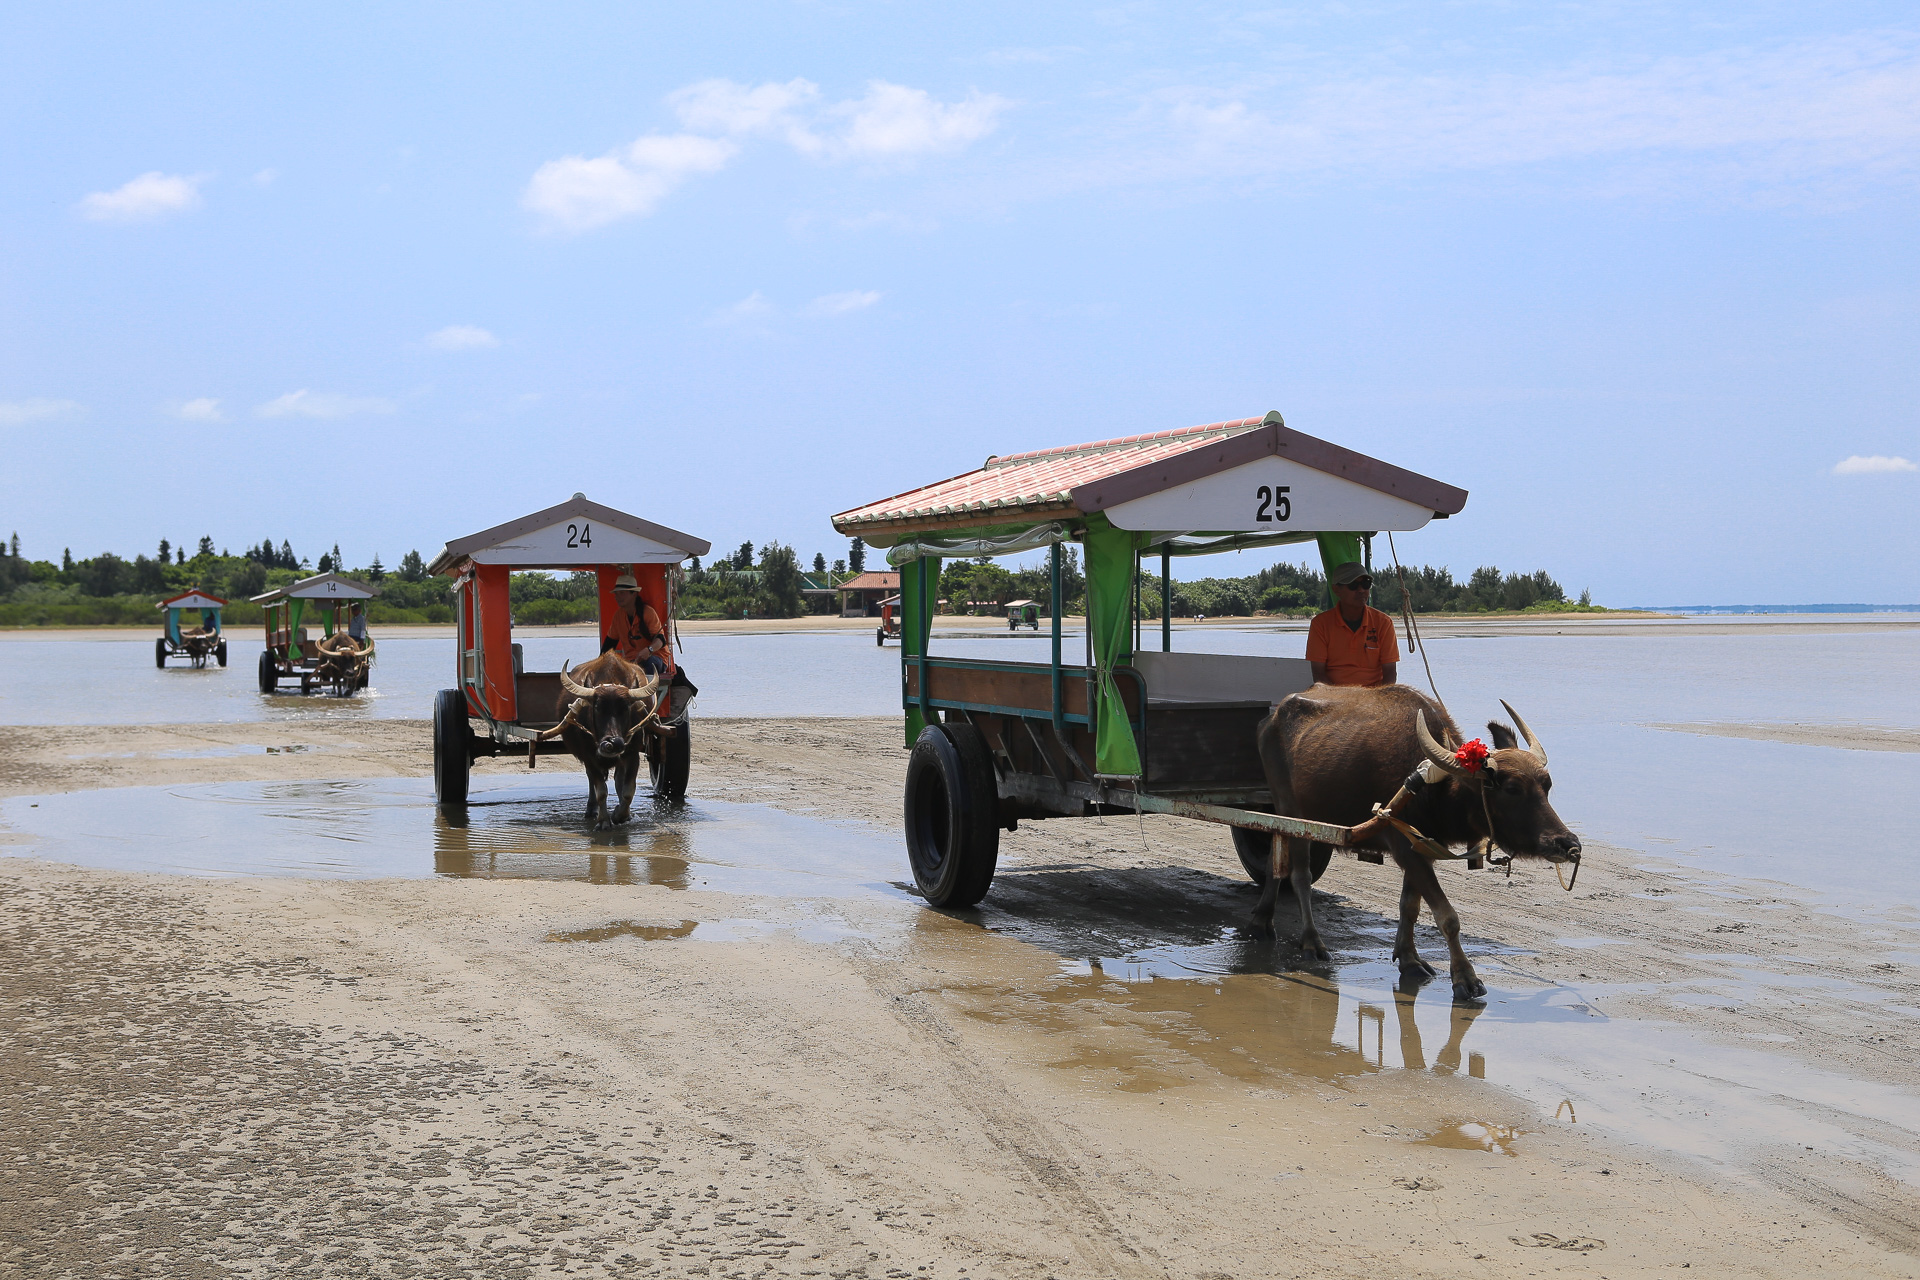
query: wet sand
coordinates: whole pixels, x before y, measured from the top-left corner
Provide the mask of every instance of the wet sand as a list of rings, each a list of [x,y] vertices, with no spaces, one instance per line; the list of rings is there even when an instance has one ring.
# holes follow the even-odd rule
[[[1220,829],[1168,819],[1028,824],[1006,840],[990,913],[943,915],[873,896],[833,904],[662,885],[466,879],[336,881],[148,875],[0,861],[1,1124],[11,1152],[0,1194],[0,1273],[42,1276],[394,1275],[1344,1276],[1917,1274],[1920,1135],[1841,1096],[1784,1103],[1762,1128],[1730,1109],[1716,1149],[1688,1152],[1669,1134],[1576,1123],[1478,1071],[1470,1013],[1416,1022],[1411,992],[1360,1034],[1362,1057],[1384,1036],[1411,1069],[1371,1071],[1340,1043],[1321,973],[1231,974],[1212,982],[1118,982],[1045,941],[1062,919],[1135,930],[1243,916],[1254,898]],[[1725,1048],[1729,1078],[1763,1045],[1787,1095],[1811,1071],[1838,1075],[1862,1096],[1910,1102],[1920,1027],[1920,952],[1911,911],[1865,921],[1821,914],[1760,882],[1710,882],[1648,856],[1595,848],[1573,895],[1539,872],[1448,880],[1478,954],[1513,984],[1564,988],[1614,1021]],[[430,769],[424,722],[34,729],[0,735],[0,795],[266,779],[420,777]],[[694,794],[894,830],[904,767],[897,720],[701,721]],[[1321,924],[1336,952],[1382,950],[1396,885],[1382,870],[1339,860],[1322,883]],[[1653,1075],[1601,1085],[1671,1099],[1665,1111],[1717,1106]],[[827,915],[844,927],[836,939],[809,936]]]

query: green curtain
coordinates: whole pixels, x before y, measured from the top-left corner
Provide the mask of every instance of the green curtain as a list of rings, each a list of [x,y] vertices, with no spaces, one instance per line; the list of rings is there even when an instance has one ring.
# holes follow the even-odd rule
[[[300,629],[304,611],[305,599],[296,597],[291,600],[289,627],[289,657],[298,661],[304,657],[300,640]]]
[[[1132,595],[1136,554],[1149,535],[1114,528],[1104,514],[1097,513],[1087,519],[1085,539],[1088,626],[1090,630],[1096,670],[1095,697],[1095,773],[1136,778],[1142,773],[1138,749],[1124,703],[1112,674],[1112,667],[1129,663],[1132,656]]]
[[[934,557],[924,557],[901,564],[901,581],[902,659],[903,665],[928,651],[932,616],[937,604],[941,559]],[[917,703],[907,706],[905,720],[905,744],[911,748],[927,724]],[[922,583],[927,607],[922,609]]]
[[[1335,603],[1332,597],[1331,576],[1334,569],[1347,562],[1364,561],[1361,534],[1352,532],[1318,533],[1317,540],[1323,564],[1323,571],[1328,581],[1324,608],[1333,608]]]

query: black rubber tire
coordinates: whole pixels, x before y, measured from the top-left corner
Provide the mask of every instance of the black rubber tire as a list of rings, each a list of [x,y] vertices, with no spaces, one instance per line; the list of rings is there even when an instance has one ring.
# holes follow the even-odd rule
[[[1231,830],[1234,847],[1243,867],[1256,885],[1264,886],[1269,878],[1271,838],[1267,833],[1234,826]],[[1310,848],[1310,880],[1316,884],[1330,864],[1333,854],[1333,846],[1315,841]]]
[[[228,650],[226,642],[223,640],[216,645],[215,654],[218,665],[223,668],[228,667]]]
[[[257,676],[260,691],[265,694],[276,693],[279,674],[272,650],[265,650],[259,659]]]
[[[156,640],[156,667],[164,668],[166,664],[167,652],[167,640],[162,636]]]
[[[468,707],[464,693],[456,689],[443,689],[435,695],[433,720],[434,790],[436,802],[443,807],[465,807],[468,798],[472,735],[468,722]]]
[[[659,754],[649,760],[649,776],[654,798],[678,802],[684,800],[690,776],[691,749],[690,740],[690,718],[675,726],[673,732],[661,740]]]
[[[886,636],[885,627],[876,628],[876,645],[883,647],[885,642]]]
[[[904,800],[904,825],[910,863],[918,890],[932,907],[973,907],[987,894],[996,868],[999,836],[998,799],[991,757],[982,736],[970,725],[931,725],[922,730],[909,759]]]

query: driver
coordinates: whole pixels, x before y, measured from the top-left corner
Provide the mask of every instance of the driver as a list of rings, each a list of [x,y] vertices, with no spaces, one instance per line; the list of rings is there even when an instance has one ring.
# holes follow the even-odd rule
[[[1315,683],[1370,686],[1396,683],[1399,654],[1393,618],[1367,604],[1373,581],[1362,563],[1348,561],[1334,568],[1328,577],[1337,606],[1316,616],[1310,624],[1306,651]]]
[[[617,649],[623,658],[635,663],[651,675],[663,675],[667,669],[665,631],[656,612],[641,596],[634,576],[630,571],[621,573],[614,585],[614,595],[617,606],[601,651]]]

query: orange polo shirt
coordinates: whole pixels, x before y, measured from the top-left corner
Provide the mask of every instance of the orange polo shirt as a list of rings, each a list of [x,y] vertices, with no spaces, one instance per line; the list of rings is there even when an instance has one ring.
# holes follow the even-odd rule
[[[664,641],[665,635],[656,611],[643,602],[644,622],[631,616],[623,609],[615,608],[609,632],[616,640],[616,647],[621,656],[636,663],[651,653],[648,631]],[[657,656],[663,659],[671,671],[674,665],[670,654],[664,646]]]
[[[1306,655],[1309,661],[1325,664],[1330,684],[1369,686],[1381,683],[1383,663],[1398,663],[1399,653],[1393,619],[1381,611],[1368,606],[1359,628],[1350,628],[1335,607],[1314,617],[1309,628]]]

